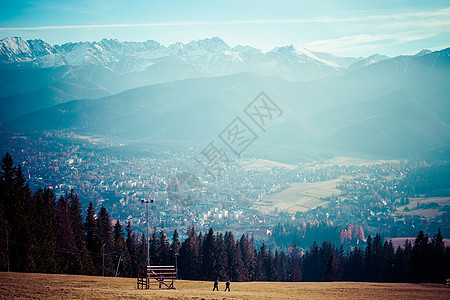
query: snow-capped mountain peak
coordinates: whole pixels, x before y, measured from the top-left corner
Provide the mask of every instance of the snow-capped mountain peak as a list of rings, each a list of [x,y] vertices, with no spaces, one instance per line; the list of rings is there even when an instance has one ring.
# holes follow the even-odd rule
[[[53,47],[49,44],[43,41],[38,39],[34,40],[25,40],[19,37],[12,38],[6,38],[0,41],[0,63],[18,63],[25,62],[36,59],[36,58],[53,53]]]
[[[262,52],[261,50],[250,46],[237,45],[231,49],[232,52],[236,52],[244,54],[257,55],[262,54]]]
[[[211,51],[226,51],[230,50],[231,47],[221,39],[218,37],[214,37],[212,38],[208,38],[197,41],[191,41],[188,45],[192,43],[196,44],[201,48],[207,50],[207,49]]]
[[[164,68],[169,64],[173,69],[176,64],[185,71],[187,67],[201,76],[215,76],[247,71],[268,75],[277,75],[293,80],[308,80],[330,75],[345,69],[359,59],[348,57],[339,57],[325,53],[313,52],[298,45],[292,45],[275,48],[268,52],[264,52],[259,49],[248,46],[237,45],[232,48],[219,37],[206,38],[185,43],[177,42],[166,47],[155,41],[151,40],[143,42],[121,42],[115,39],[103,39],[97,42],[85,42],[69,43],[53,46],[41,40],[25,40],[17,37],[0,40],[0,65],[40,68],[57,67],[64,65],[80,67],[98,65],[120,74],[143,71],[156,65],[156,68]],[[374,59],[366,64],[378,60]]]
[[[422,50],[413,56],[419,57],[417,56],[422,56],[427,55],[433,52],[427,49],[424,49]]]
[[[292,61],[296,61],[300,63],[307,63],[307,62],[326,65],[327,66],[335,68],[339,67],[338,65],[332,62],[319,58],[307,49],[297,45],[291,44],[292,45],[281,47],[276,47],[268,53],[272,53],[284,57],[284,58]]]
[[[355,70],[374,64],[380,62],[384,60],[389,59],[389,57],[384,55],[381,55],[377,53],[370,56],[362,59],[356,62],[349,67],[349,70]]]

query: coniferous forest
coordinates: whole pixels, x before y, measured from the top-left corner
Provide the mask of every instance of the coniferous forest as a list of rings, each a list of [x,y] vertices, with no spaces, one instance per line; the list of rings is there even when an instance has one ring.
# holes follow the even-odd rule
[[[163,230],[153,229],[149,239],[150,259],[152,265],[178,265],[179,277],[183,279],[200,280],[265,281],[340,281],[409,282],[444,282],[450,275],[450,247],[445,247],[440,230],[432,238],[420,231],[415,239],[395,249],[391,241],[383,241],[379,234],[367,237],[367,244],[363,247],[355,247],[349,252],[344,251],[343,247],[329,242],[313,243],[305,253],[293,242],[286,252],[266,247],[265,242],[259,248],[246,234],[236,238],[232,232],[218,233],[211,228],[205,233],[197,233],[195,228],[190,228],[185,239],[181,241],[177,230],[170,239]],[[135,277],[139,265],[145,265],[147,260],[147,237],[134,232],[131,223],[123,224],[118,220],[113,223],[110,216],[104,206],[97,212],[91,202],[86,212],[82,212],[78,196],[72,191],[57,200],[51,189],[41,189],[32,193],[25,180],[20,165],[14,166],[13,159],[8,153],[2,158],[0,176],[0,271],[78,274]]]

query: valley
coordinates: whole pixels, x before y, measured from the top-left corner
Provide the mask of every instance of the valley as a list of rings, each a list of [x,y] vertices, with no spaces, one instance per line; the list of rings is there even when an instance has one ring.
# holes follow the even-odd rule
[[[83,212],[91,201],[95,209],[107,208],[113,220],[132,224],[138,232],[145,232],[145,208],[140,201],[155,198],[148,218],[152,226],[172,232],[177,229],[183,239],[192,225],[201,232],[213,227],[219,231],[233,230],[237,234],[250,234],[257,246],[264,240],[271,246],[287,249],[293,241],[288,238],[296,233],[301,249],[307,249],[313,241],[325,239],[343,244],[348,251],[356,245],[347,232],[349,227],[361,228],[360,237],[378,233],[391,237],[415,236],[418,227],[428,232],[442,231],[444,235],[450,235],[448,191],[448,157],[450,146],[450,120],[448,116],[449,66],[449,48],[437,51],[423,51],[415,55],[365,59],[340,58],[294,46],[278,47],[264,54],[257,50],[238,46],[232,49],[220,39],[212,38],[164,47],[155,42],[129,43],[107,40],[96,43],[82,43],[52,46],[40,41],[5,39],[0,45],[1,53],[10,53],[0,59],[0,108],[0,151],[11,155],[21,166],[32,192],[44,187],[51,188],[57,198],[73,189],[80,197]],[[45,54],[31,51],[36,43],[43,46]],[[250,136],[254,139],[236,151],[239,144]],[[280,223],[292,229],[288,232],[281,231]],[[261,64],[272,65],[273,69],[260,69]],[[53,64],[41,64],[51,56]],[[15,48],[15,42],[30,48]],[[309,73],[308,81],[299,77]]]
[[[450,253],[450,9],[449,1],[241,1],[237,0],[194,3],[187,1],[62,1],[2,1],[0,29],[0,299],[428,299],[449,299]],[[149,278],[165,281],[177,276],[176,289],[162,290],[163,282],[154,281],[154,290],[137,290],[135,277]],[[219,281],[219,291],[212,291],[214,280]],[[231,282],[231,291],[224,292],[225,282]]]

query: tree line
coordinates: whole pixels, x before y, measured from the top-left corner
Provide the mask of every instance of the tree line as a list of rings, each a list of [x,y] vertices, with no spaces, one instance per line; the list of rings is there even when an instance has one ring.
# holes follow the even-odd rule
[[[348,253],[331,242],[324,242],[320,245],[315,242],[305,252],[294,242],[287,251],[273,250],[264,243],[259,247],[245,234],[236,239],[232,232],[216,232],[211,228],[205,233],[197,233],[194,227],[189,228],[185,239],[180,242],[179,233],[175,230],[170,241],[164,231],[153,229],[150,238],[135,233],[130,222],[125,225],[118,220],[113,223],[110,216],[103,206],[97,213],[91,202],[83,219],[79,197],[71,191],[57,200],[51,189],[41,189],[32,194],[27,184],[20,166],[15,167],[11,156],[7,153],[1,160],[0,187],[0,221],[4,229],[0,230],[1,247],[0,252],[0,269],[21,272],[35,272],[136,277],[138,266],[147,264],[147,245],[149,249],[151,265],[178,265],[180,278],[194,280],[269,281],[335,281],[339,280],[393,282],[443,282],[450,274],[450,248],[445,246],[440,231],[431,239],[421,231],[413,242],[407,241],[404,246],[395,249],[391,241],[384,241],[378,233],[375,237],[368,236],[366,247],[355,247]]]
[[[436,164],[438,165],[430,164],[432,165],[420,166],[409,171],[403,179],[398,183],[402,186],[409,197],[415,197],[421,195],[433,196],[434,197],[447,196],[450,188],[450,181],[447,179],[450,178],[450,166],[447,164]]]

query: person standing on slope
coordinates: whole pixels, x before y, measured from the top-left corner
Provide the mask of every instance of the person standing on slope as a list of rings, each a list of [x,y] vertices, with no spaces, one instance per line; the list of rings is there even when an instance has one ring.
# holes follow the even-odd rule
[[[227,291],[227,289],[230,293],[230,282],[229,278],[226,282],[226,287],[224,291]]]
[[[215,290],[219,291],[218,286],[218,279],[216,279],[214,283],[214,285],[213,292]]]

